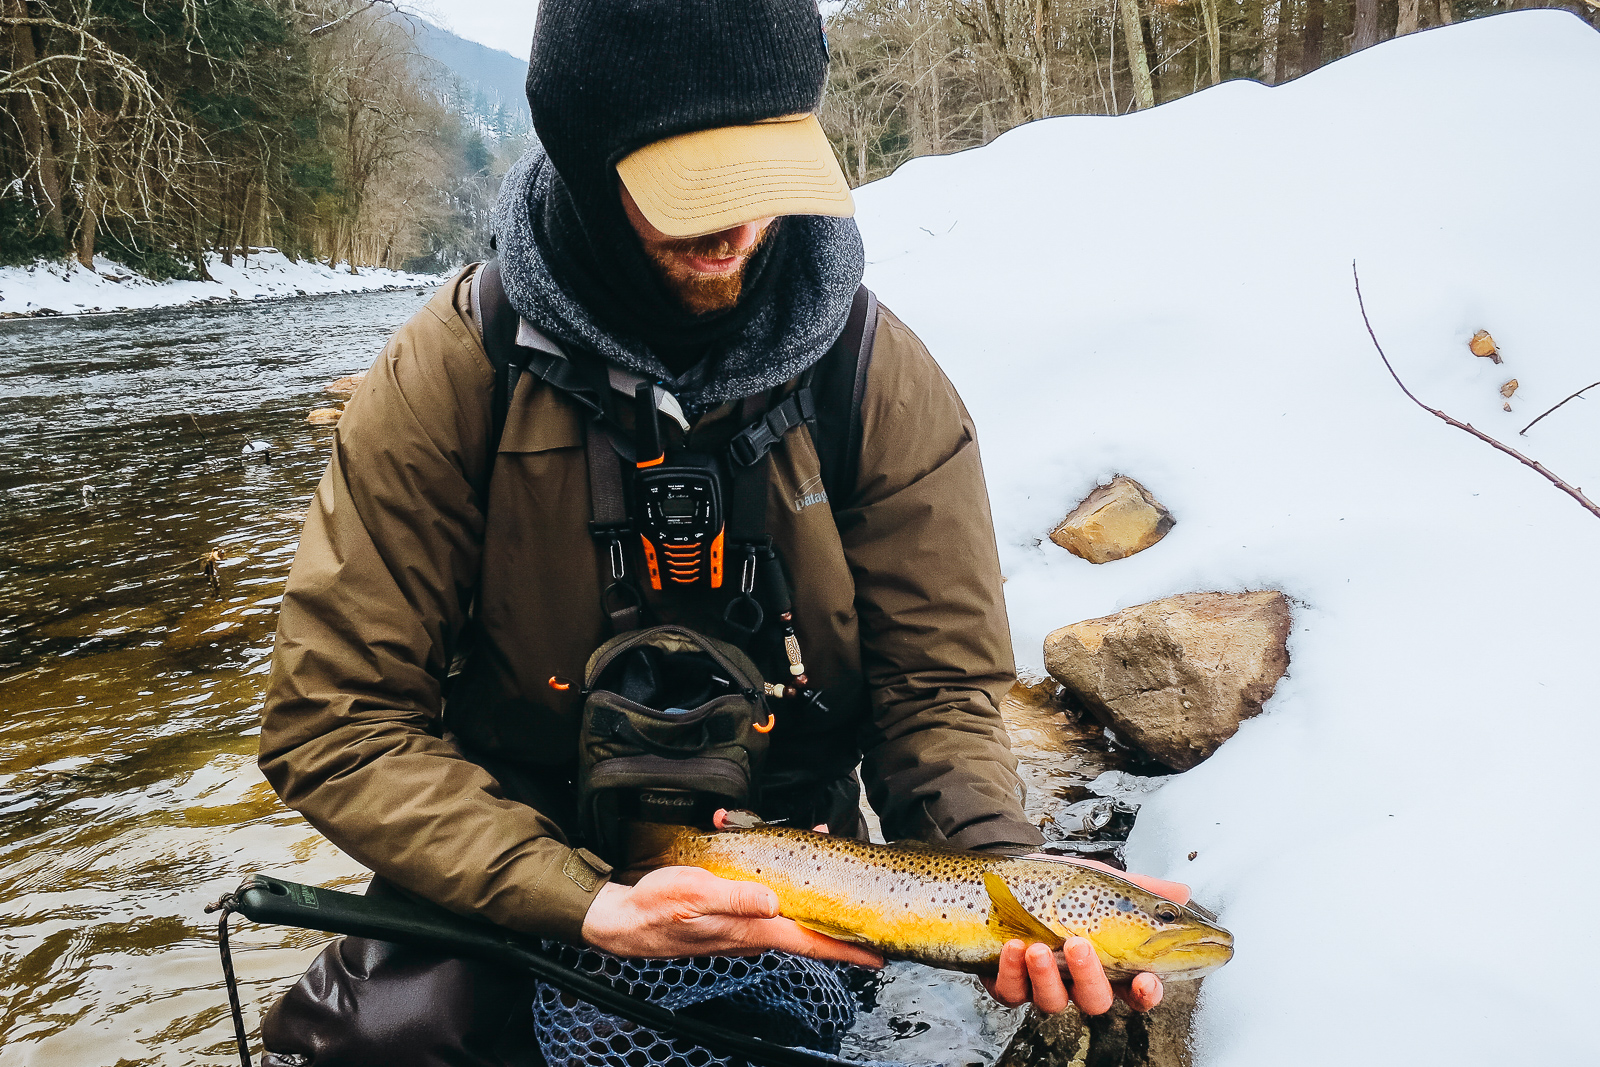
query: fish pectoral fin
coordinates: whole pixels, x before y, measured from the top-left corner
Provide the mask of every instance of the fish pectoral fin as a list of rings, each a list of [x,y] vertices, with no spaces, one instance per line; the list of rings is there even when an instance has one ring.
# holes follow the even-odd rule
[[[802,927],[835,939],[851,943],[864,943],[862,938],[856,931],[824,920],[810,919],[795,919],[796,924]]]
[[[1043,943],[1053,949],[1060,948],[1065,942],[1065,938],[1050,928],[1025,908],[1016,898],[1003,877],[991,870],[983,875],[984,885],[993,904],[1001,932],[1007,939],[1016,938],[1026,941]]]

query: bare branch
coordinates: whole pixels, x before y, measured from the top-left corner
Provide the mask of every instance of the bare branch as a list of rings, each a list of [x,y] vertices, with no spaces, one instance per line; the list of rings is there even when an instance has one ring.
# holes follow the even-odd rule
[[[379,4],[383,4],[398,12],[402,10],[396,0],[366,0],[365,7],[354,7],[342,15],[307,31],[307,36],[315,37],[336,28],[357,15],[369,10]]]
[[[1573,399],[1581,397],[1583,393],[1600,385],[1599,381],[1577,391],[1543,413],[1533,420],[1519,432],[1519,435],[1526,435],[1527,431],[1544,418]]]
[[[1534,470],[1577,501],[1592,514],[1600,519],[1600,507],[1586,497],[1580,489],[1572,486],[1539,463],[1471,426],[1423,403],[1407,388],[1394,369],[1377,338],[1364,307],[1356,265],[1353,260],[1352,270],[1359,307],[1368,332],[1385,366],[1405,395],[1424,410],[1454,427],[1472,435]]]

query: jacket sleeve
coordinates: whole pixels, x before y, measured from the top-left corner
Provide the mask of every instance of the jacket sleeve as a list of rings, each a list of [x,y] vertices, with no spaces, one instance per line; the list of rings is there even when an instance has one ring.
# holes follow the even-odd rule
[[[336,430],[331,461],[314,497],[283,599],[260,743],[260,767],[281,798],[342,850],[392,882],[460,913],[476,913],[512,929],[577,941],[584,915],[609,869],[594,856],[568,848],[557,826],[531,807],[506,799],[495,780],[441,736],[441,685],[477,583],[484,520],[475,486],[486,471],[492,373],[477,340],[456,312],[458,278],[398,332],[369,372]]]
[[[908,837],[965,848],[1037,844],[1043,838],[1022,812],[1023,788],[997,706],[1015,677],[997,550],[974,426],[953,386],[914,335],[886,310],[879,321],[863,408],[862,460],[854,498],[836,516],[855,583],[864,667],[873,702],[873,723],[865,740],[863,768],[869,798],[889,839]]]

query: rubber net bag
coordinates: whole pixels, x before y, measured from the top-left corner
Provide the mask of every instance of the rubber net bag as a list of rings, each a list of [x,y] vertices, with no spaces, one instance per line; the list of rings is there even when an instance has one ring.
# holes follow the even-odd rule
[[[701,957],[650,960],[625,958],[549,940],[544,949],[562,964],[608,981],[613,987],[667,1009],[787,1045],[811,1048],[846,1064],[837,1055],[842,1038],[854,1021],[859,1005],[841,977],[841,966],[774,951],[747,957]],[[544,983],[537,984],[534,1005],[535,1032],[549,1067],[741,1067],[746,1061],[717,1055],[702,1047],[619,1018]],[[867,1067],[902,1067],[906,1065],[874,1061]]]

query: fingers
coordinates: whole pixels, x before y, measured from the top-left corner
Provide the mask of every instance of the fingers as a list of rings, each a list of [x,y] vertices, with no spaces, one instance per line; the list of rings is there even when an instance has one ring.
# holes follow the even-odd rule
[[[819,833],[826,834],[830,832],[827,823],[822,823],[813,827],[813,831]]]
[[[1185,884],[1141,874],[1124,871],[1099,861],[1075,858],[1070,859],[1045,853],[1034,853],[1021,858],[1047,860],[1088,867],[1107,872],[1132,882],[1147,891],[1182,904],[1187,904],[1191,897],[1190,887]]]
[[[1030,990],[1024,957],[1026,948],[1022,941],[1014,939],[1006,943],[1002,948],[996,976],[983,979],[983,983],[994,998],[1001,1003],[1011,1007],[1019,1006],[1027,1001]]]
[[[1071,998],[1086,1015],[1099,1015],[1109,1010],[1114,1000],[1114,995],[1109,982],[1090,942],[1079,936],[1067,942],[1064,948],[1064,955],[1068,971],[1072,981]]]
[[[755,882],[727,880],[707,874],[708,882],[696,887],[699,891],[692,903],[701,914],[756,919],[772,919],[779,915],[779,905],[777,894],[767,886]]]
[[[1055,955],[1048,946],[1038,943],[1026,944],[1020,940],[1012,940],[1003,945],[995,977],[982,979],[984,985],[996,1000],[1012,1008],[1031,1001],[1042,1013],[1053,1014],[1065,1009],[1069,1002],[1069,996]]]
[[[1047,1015],[1057,1013],[1065,1009],[1069,1002],[1068,993],[1054,953],[1047,945],[1036,943],[1027,947],[1024,956],[1028,977],[1031,987],[1031,999],[1039,1011]]]
[[[1144,875],[1125,873],[1121,875],[1147,891],[1174,901],[1179,904],[1187,904],[1191,896],[1190,888],[1186,884]]]
[[[1126,989],[1119,989],[1116,994],[1138,1012],[1148,1012],[1159,1004],[1164,994],[1164,988],[1158,976],[1147,972],[1136,976]]]

